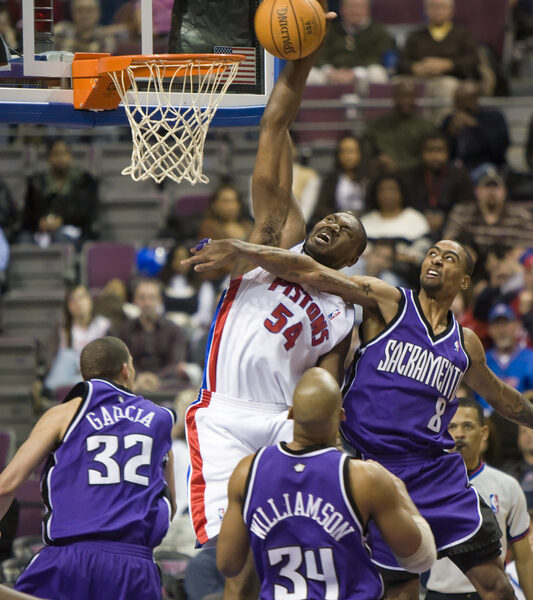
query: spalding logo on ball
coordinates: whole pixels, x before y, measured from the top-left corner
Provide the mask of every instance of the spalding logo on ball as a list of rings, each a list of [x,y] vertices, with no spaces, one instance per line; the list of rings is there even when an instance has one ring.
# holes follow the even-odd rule
[[[260,43],[268,52],[279,58],[291,60],[295,60],[307,56],[316,50],[323,40],[326,30],[326,25],[324,12],[317,0],[264,0],[257,9],[254,20],[255,32]]]

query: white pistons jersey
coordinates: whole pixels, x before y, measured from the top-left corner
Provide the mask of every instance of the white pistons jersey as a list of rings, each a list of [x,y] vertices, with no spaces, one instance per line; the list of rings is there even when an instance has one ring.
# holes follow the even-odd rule
[[[288,405],[292,405],[292,394],[299,379],[306,370],[316,365],[320,357],[330,351],[350,333],[354,325],[354,308],[337,296],[320,292],[313,287],[284,281],[259,267],[231,281],[217,308],[208,339],[202,388],[211,392],[243,401]],[[300,251],[302,245],[294,247],[293,251]]]

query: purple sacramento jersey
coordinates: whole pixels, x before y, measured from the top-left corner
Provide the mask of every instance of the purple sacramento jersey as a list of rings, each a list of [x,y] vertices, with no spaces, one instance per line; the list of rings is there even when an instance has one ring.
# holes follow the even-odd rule
[[[454,442],[446,429],[456,410],[457,403],[455,394],[469,365],[469,358],[464,348],[461,327],[450,311],[448,318],[448,327],[441,334],[434,336],[420,306],[417,295],[410,290],[401,289],[402,297],[397,315],[384,331],[375,338],[361,345],[355,356],[350,380],[345,389],[343,406],[346,412],[346,420],[341,425],[341,432],[348,442],[365,456],[378,458],[401,454],[411,456],[426,453],[430,450],[453,448]]]
[[[349,489],[348,478],[349,457],[333,448],[313,447],[300,451],[293,451],[283,442],[277,446],[265,447],[258,452],[251,467],[246,489],[243,513],[245,522],[249,530],[250,543],[261,584],[260,600],[274,600],[291,597],[295,600],[370,600],[380,598],[383,592],[382,580],[371,561],[363,523]]]
[[[481,528],[482,520],[479,499],[474,488],[470,486],[462,457],[459,453],[448,453],[455,443],[446,429],[457,408],[456,391],[471,361],[464,348],[461,327],[450,311],[447,329],[435,337],[424,315],[417,296],[410,290],[401,289],[402,298],[396,317],[376,338],[362,344],[355,357],[350,381],[345,388],[343,404],[347,419],[341,423],[342,435],[366,458],[377,460],[404,482],[413,501],[432,529],[438,550],[444,554],[471,538]],[[402,570],[372,521],[369,525],[373,562],[382,568]]]
[[[43,526],[44,540],[49,544],[69,542],[68,538],[110,540],[153,548],[160,543],[168,528],[171,511],[164,475],[164,467],[167,454],[171,448],[171,430],[175,419],[172,412],[107,381],[94,379],[84,384],[83,400],[60,445],[49,457],[41,482],[44,502],[47,509]]]

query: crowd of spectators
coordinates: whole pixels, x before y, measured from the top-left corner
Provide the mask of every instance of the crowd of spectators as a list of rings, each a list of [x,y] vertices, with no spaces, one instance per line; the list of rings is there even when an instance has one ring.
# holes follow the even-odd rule
[[[332,211],[350,210],[362,218],[369,240],[369,248],[352,271],[380,277],[392,284],[416,287],[419,267],[428,248],[442,238],[456,239],[466,245],[477,259],[471,290],[457,297],[453,310],[462,325],[475,329],[485,346],[490,367],[505,381],[523,391],[533,388],[533,118],[524,154],[529,171],[521,174],[527,186],[518,199],[513,193],[516,174],[507,161],[511,135],[503,113],[479,101],[494,91],[494,79],[487,73],[482,50],[466,27],[454,23],[454,0],[424,0],[427,22],[411,30],[402,45],[385,26],[373,20],[370,0],[339,0],[339,19],[333,24],[311,79],[312,84],[350,84],[359,92],[370,83],[391,83],[392,109],[342,133],[330,154],[331,170],[319,173],[307,165],[303,146],[294,137],[294,194],[302,207],[308,228]],[[85,344],[109,331],[124,340],[133,354],[139,391],[186,390],[199,385],[210,321],[231,267],[201,275],[180,264],[198,238],[248,238],[253,218],[243,197],[248,193],[231,181],[222,181],[210,196],[206,211],[196,220],[170,213],[159,237],[165,238],[165,261],[147,275],[127,281],[113,281],[97,293],[76,282],[65,294],[63,315],[48,346],[42,377],[42,394],[52,401],[59,400],[63,388],[78,380],[78,357]],[[24,204],[18,207],[8,186],[0,179],[0,271],[8,265],[9,244],[30,243],[45,248],[54,243],[71,243],[79,254],[87,241],[99,239],[100,195],[99,179],[75,162],[66,139],[54,138],[47,144],[45,167],[27,177]],[[56,48],[71,51],[130,51],[138,42],[139,2],[76,0],[59,5]],[[492,413],[491,460],[519,479],[533,509],[533,437],[531,431],[513,426]],[[533,44],[533,3],[512,0],[517,45],[513,59],[523,58]],[[18,45],[16,25],[0,1],[0,33],[12,48]],[[415,102],[422,88],[425,96],[445,101],[437,109],[421,115]],[[168,21],[160,20],[157,40],[164,48],[169,34]],[[165,15],[171,13],[173,2],[160,2]]]

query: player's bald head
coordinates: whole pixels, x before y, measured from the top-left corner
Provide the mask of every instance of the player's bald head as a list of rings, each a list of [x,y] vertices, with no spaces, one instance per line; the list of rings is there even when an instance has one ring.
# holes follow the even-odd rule
[[[307,370],[296,386],[293,395],[292,417],[295,423],[295,428],[298,426],[310,432],[320,432],[331,428],[332,423],[338,426],[342,404],[342,396],[338,383],[327,370],[318,367]]]

